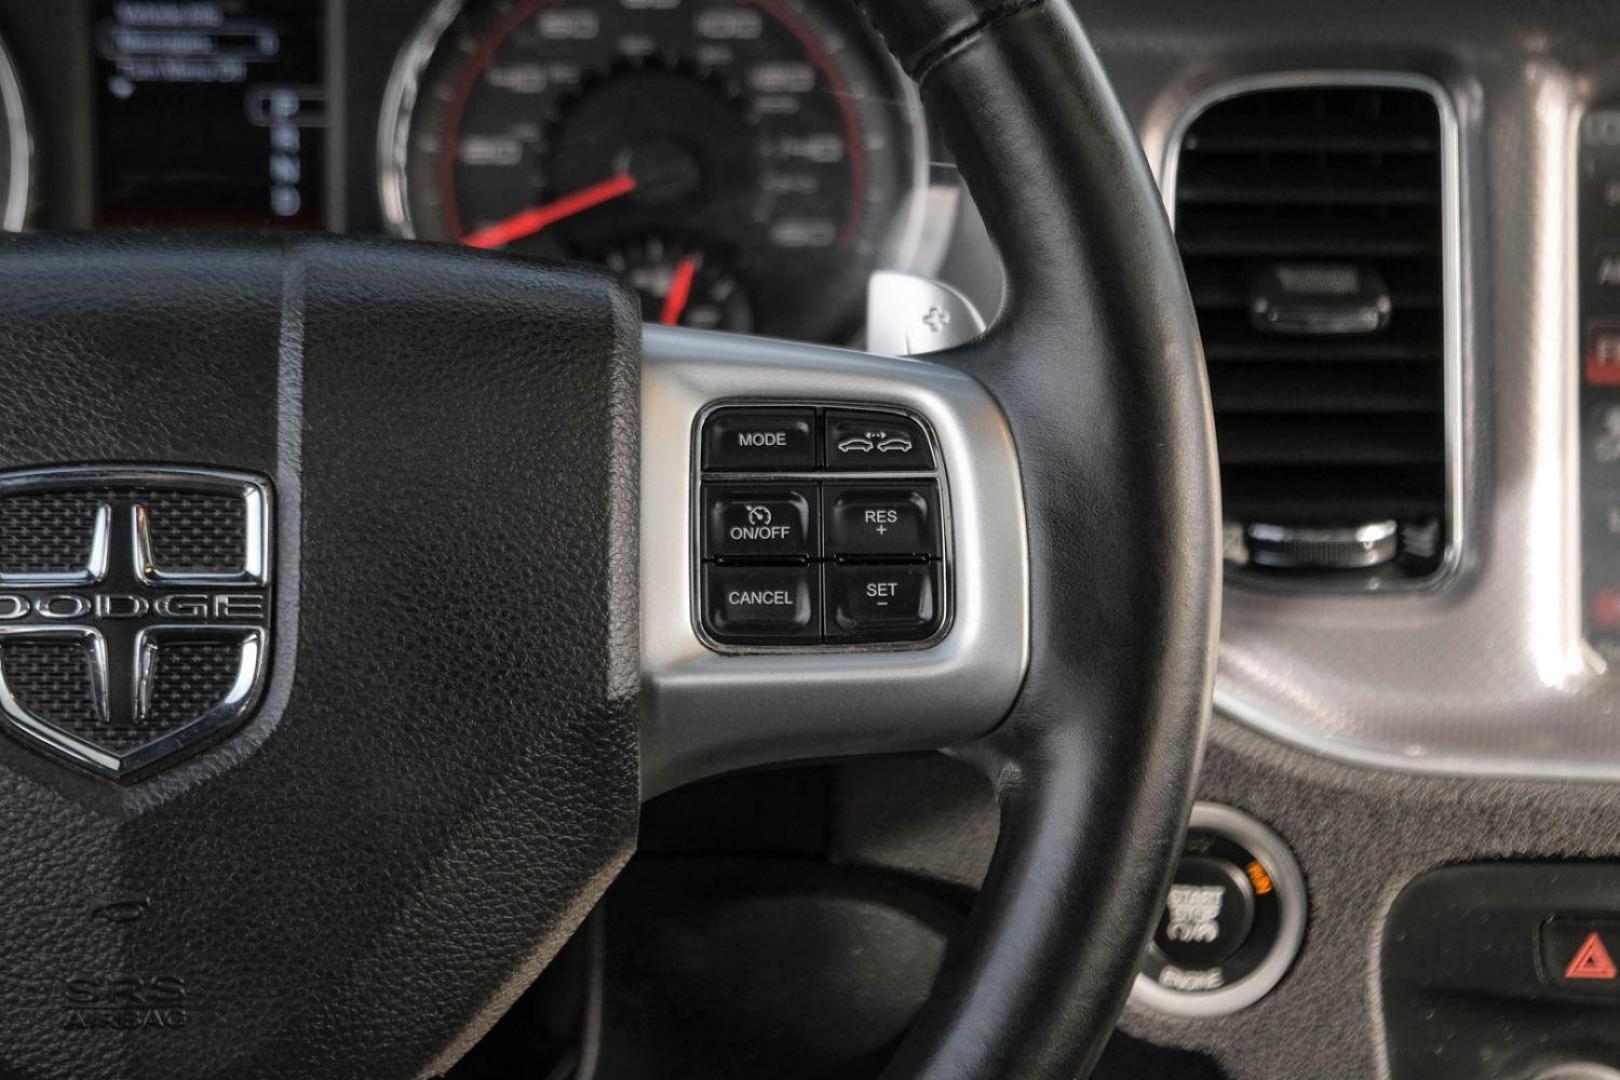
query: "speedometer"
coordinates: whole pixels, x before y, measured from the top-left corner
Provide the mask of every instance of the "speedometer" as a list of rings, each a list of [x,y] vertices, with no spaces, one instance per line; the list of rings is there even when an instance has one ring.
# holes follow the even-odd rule
[[[397,62],[381,130],[383,206],[396,233],[425,239],[597,262],[619,271],[639,290],[648,320],[810,339],[836,339],[853,331],[871,270],[908,263],[921,243],[927,170],[926,136],[914,92],[849,5],[802,0],[442,0]]]
[[[29,194],[30,158],[30,141],[19,80],[4,43],[0,41],[0,230],[20,231],[25,223]]]

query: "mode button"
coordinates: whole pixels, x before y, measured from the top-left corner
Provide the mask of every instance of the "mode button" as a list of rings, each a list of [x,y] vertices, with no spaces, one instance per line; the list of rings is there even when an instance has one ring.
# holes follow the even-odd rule
[[[708,470],[727,471],[763,471],[813,469],[816,463],[815,444],[815,415],[812,409],[728,409],[715,410],[708,418],[703,431],[703,467]]]

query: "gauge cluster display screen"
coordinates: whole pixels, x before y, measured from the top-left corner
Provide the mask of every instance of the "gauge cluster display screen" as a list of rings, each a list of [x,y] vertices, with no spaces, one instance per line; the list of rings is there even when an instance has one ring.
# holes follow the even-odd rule
[[[97,0],[92,9],[92,38],[96,52],[96,186],[99,225],[175,225],[318,228],[324,225],[322,128],[325,120],[324,56],[325,12],[322,0]]]
[[[875,267],[908,265],[922,227],[921,174],[928,159],[918,103],[851,3],[781,0],[448,0],[401,55],[384,119],[383,204],[396,234],[424,239],[599,263],[617,272],[639,290],[646,320],[815,340],[848,340]]]

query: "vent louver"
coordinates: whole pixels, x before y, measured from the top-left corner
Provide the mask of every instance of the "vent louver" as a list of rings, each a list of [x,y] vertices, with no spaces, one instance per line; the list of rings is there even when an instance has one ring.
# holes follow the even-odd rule
[[[1176,231],[1203,336],[1215,412],[1230,560],[1258,573],[1317,582],[1389,582],[1426,577],[1438,569],[1448,541],[1445,376],[1444,170],[1441,115],[1435,98],[1421,89],[1325,85],[1254,91],[1221,100],[1195,116],[1181,137],[1173,182]]]

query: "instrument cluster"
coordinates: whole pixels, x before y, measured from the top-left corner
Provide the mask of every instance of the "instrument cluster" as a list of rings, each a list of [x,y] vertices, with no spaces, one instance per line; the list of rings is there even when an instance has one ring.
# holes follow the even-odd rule
[[[0,228],[230,228],[370,233],[600,264],[637,288],[648,321],[824,341],[855,339],[870,275],[880,269],[933,273],[950,236],[958,195],[953,171],[939,161],[915,91],[847,0],[228,0],[72,0],[0,11]]]

